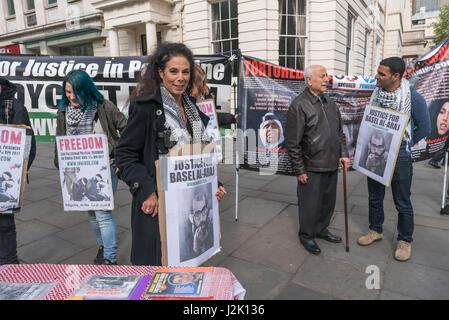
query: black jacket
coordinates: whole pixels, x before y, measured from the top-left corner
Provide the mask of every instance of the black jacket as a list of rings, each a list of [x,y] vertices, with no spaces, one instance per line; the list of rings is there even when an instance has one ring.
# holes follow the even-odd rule
[[[287,150],[296,176],[304,174],[308,171],[317,172],[327,172],[337,170],[339,166],[339,158],[344,157],[348,157],[348,153],[346,143],[346,138],[343,132],[340,112],[337,105],[332,101],[324,96],[318,97],[312,94],[307,87],[291,104],[288,111],[287,116],[285,135]]]
[[[154,95],[140,96],[130,105],[127,125],[115,149],[115,156],[116,164],[119,169],[119,177],[128,185],[133,196],[131,214],[132,243],[131,250],[131,264],[136,265],[161,265],[161,247],[158,218],[143,213],[141,209],[142,204],[153,192],[157,191],[155,162],[160,154],[169,150],[164,149],[164,139],[158,135],[164,131],[165,118],[161,96],[160,89]],[[201,118],[206,127],[209,118],[198,109]],[[191,131],[191,127],[187,125],[188,130]]]
[[[4,112],[3,102],[6,100],[13,100],[12,114],[9,115],[8,120],[9,124],[25,125],[32,128],[27,110],[24,105],[14,98],[14,96],[17,90],[13,83],[3,78],[0,78],[1,91],[0,96],[0,113],[2,113],[2,116],[0,116],[0,123],[6,124],[6,121],[4,119]],[[31,137],[31,145],[27,168],[29,170],[35,158],[36,154],[36,143],[33,129],[27,129],[26,134]]]

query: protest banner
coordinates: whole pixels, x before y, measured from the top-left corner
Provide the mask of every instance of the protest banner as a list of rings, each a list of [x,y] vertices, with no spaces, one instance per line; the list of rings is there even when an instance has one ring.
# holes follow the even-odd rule
[[[30,127],[19,125],[0,125],[0,213],[14,213],[14,209],[18,209],[22,207],[23,194],[25,186],[28,159],[26,158],[29,151],[31,140],[27,142],[26,129]]]
[[[218,123],[218,119],[216,110],[214,100],[211,99],[207,100],[201,100],[196,103],[199,109],[210,118],[207,126],[206,131],[209,136],[213,138],[213,141],[216,145],[216,151],[218,162],[222,162],[222,142],[220,133],[220,129]]]
[[[110,210],[114,210],[114,205],[109,158],[108,143],[106,136],[103,134],[93,134],[89,135],[63,136],[57,136],[56,139],[61,187],[63,197],[64,211]]]
[[[240,167],[245,169],[258,170],[269,173],[293,175],[284,140],[284,131],[288,109],[291,103],[306,87],[303,71],[279,66],[252,57],[242,56],[240,63],[239,86],[239,110],[240,114],[238,126],[241,130],[241,136],[237,137],[240,159]],[[365,77],[331,76],[325,95],[338,105],[342,118],[343,130],[347,138],[347,144],[351,159],[353,159],[358,132],[365,108],[369,102],[372,91],[375,87],[376,80],[371,77]]]
[[[215,196],[218,185],[217,174],[217,161],[214,143],[204,146],[196,144],[175,146],[167,155],[160,158],[156,163],[159,206],[158,212],[162,252],[162,266],[181,266],[196,267],[220,251],[219,244],[219,230],[218,201]]]
[[[449,136],[449,36],[427,53],[410,64],[406,72],[406,77],[414,88],[424,97],[429,108],[431,124],[431,132],[429,136],[416,144],[412,149],[412,156],[414,161],[419,161],[427,159],[447,148],[447,144]]]
[[[128,99],[137,84],[137,80],[141,72],[145,67],[148,58],[144,56],[116,57],[58,56],[37,56],[0,54],[0,76],[5,77],[16,85],[17,91],[16,98],[25,105],[29,113],[31,124],[38,142],[46,142],[53,141],[56,133],[56,113],[58,104],[64,91],[62,87],[62,82],[67,73],[73,70],[80,69],[86,71],[93,80],[105,99],[109,100],[113,103],[124,113],[128,114]],[[232,64],[227,56],[215,55],[194,56],[196,62],[205,70],[208,85],[215,97],[217,109],[228,113],[230,109],[230,89],[232,74]]]
[[[357,170],[371,178],[388,187],[390,186],[398,153],[409,118],[409,115],[404,114],[388,109],[370,105],[365,108],[364,116],[360,126],[353,166]]]

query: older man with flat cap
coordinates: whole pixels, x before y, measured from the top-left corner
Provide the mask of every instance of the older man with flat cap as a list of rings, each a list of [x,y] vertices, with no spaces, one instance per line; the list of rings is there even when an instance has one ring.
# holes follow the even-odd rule
[[[330,242],[337,243],[342,241],[341,237],[331,234],[328,229],[335,205],[336,199],[336,189],[339,165],[346,171],[350,162],[348,155],[346,140],[342,127],[341,115],[337,105],[323,94],[327,89],[329,78],[325,67],[318,65],[312,65],[305,70],[305,79],[307,87],[290,105],[287,116],[285,135],[287,150],[298,181],[297,193],[299,206],[299,240],[306,250],[314,254],[319,254],[321,251],[314,238],[320,238]]]

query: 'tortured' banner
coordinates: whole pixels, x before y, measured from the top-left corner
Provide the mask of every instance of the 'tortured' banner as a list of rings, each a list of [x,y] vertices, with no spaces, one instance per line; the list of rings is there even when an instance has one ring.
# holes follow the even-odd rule
[[[270,173],[293,175],[285,144],[284,131],[287,113],[290,103],[306,88],[303,71],[283,67],[251,57],[242,56],[240,62],[238,109],[241,114],[238,125],[241,130],[237,139],[238,144],[240,167]],[[449,37],[430,52],[419,59],[407,70],[406,75],[412,85],[426,100],[431,117],[432,131],[429,136],[416,144],[412,149],[412,157],[414,162],[425,160],[444,149],[449,135]],[[342,116],[343,129],[346,136],[348,149],[351,160],[354,156],[360,125],[366,107],[369,103],[371,95],[376,86],[376,79],[368,76],[332,76],[326,95],[338,105]]]
[[[0,55],[0,76],[6,78],[16,85],[17,91],[16,98],[25,105],[29,113],[31,122],[37,141],[54,141],[56,130],[56,116],[57,106],[63,93],[62,84],[65,75],[72,70],[81,69],[87,72],[92,78],[95,84],[104,97],[114,103],[122,112],[127,113],[127,101],[136,84],[137,79],[148,58],[144,56],[128,57],[91,57],[57,56]],[[205,71],[209,87],[216,98],[216,104],[219,111],[230,111],[230,89],[232,73],[232,64],[226,56],[216,55],[204,56],[195,56],[195,62],[199,63]]]
[[[285,146],[284,128],[285,128],[287,112],[291,102],[305,89],[304,72],[272,64],[255,58],[243,56],[240,63],[239,88],[239,111],[242,115],[239,119],[239,137],[237,138],[241,167],[247,169],[261,170],[267,174],[272,173],[294,175]],[[375,79],[371,77],[350,77],[332,76],[328,90],[325,94],[335,101],[340,109],[342,117],[344,131],[348,139],[347,143],[351,158],[353,159],[358,132],[365,108],[369,102],[371,94],[375,86]]]

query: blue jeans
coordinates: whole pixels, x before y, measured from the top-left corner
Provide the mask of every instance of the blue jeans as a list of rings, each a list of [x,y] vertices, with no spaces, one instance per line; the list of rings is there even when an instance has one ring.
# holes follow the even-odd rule
[[[410,243],[413,241],[414,221],[412,204],[410,199],[413,170],[412,161],[410,156],[399,156],[397,160],[396,165],[392,179],[391,186],[395,206],[398,212],[398,235],[397,240],[402,240]],[[372,179],[368,178],[369,206],[369,228],[374,231],[381,233],[384,220],[384,213],[383,202],[385,194],[385,186]]]
[[[89,219],[96,237],[99,245],[104,247],[104,258],[112,262],[116,262],[117,238],[116,225],[112,215],[112,211],[108,210],[109,211],[88,211]],[[111,174],[111,180],[114,194],[117,188],[118,181],[118,177],[115,173],[116,168],[112,165],[110,166]]]

